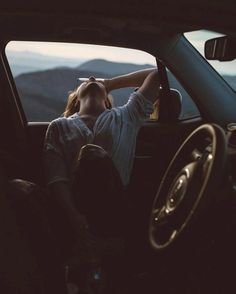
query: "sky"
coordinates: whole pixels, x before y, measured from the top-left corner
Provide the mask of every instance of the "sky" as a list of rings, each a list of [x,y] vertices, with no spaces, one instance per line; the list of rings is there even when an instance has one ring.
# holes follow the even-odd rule
[[[30,52],[54,57],[58,57],[68,59],[77,59],[86,60],[98,58],[104,59],[117,62],[126,62],[138,64],[145,64],[143,63],[155,64],[155,58],[151,55],[145,52],[137,50],[124,48],[111,47],[80,44],[70,44],[66,43],[30,42],[15,41],[11,42],[7,45],[7,51],[9,50],[12,52]],[[195,31],[197,32],[186,33],[185,36],[202,55],[203,53],[204,42],[208,39],[216,37],[221,36],[220,34],[206,31]],[[236,60],[229,62],[210,61],[211,65],[218,71],[224,74],[236,75]]]
[[[64,58],[75,59],[77,58],[87,60],[96,58],[119,62],[128,62],[141,64],[146,63],[155,64],[155,58],[151,55],[145,52],[133,49],[122,48],[106,46],[101,46],[81,44],[56,43],[40,42],[15,42],[10,42],[7,46],[7,50],[21,52],[27,51],[40,54],[56,57],[60,57]]]

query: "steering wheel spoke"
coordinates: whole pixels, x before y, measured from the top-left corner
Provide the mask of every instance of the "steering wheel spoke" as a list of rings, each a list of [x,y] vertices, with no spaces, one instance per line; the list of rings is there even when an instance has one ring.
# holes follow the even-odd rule
[[[168,210],[166,206],[164,206],[158,209],[155,209],[152,215],[153,222],[153,226],[158,226],[165,225],[168,221]]]

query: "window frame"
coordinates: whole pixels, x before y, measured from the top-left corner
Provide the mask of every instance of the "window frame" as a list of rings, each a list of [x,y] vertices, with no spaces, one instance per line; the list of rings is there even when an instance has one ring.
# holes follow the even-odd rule
[[[8,60],[6,52],[6,48],[9,42],[15,41],[26,42],[30,41],[34,42],[38,42],[40,41],[36,41],[28,40],[29,41],[21,40],[10,40],[6,42],[5,41],[4,47],[2,53],[6,67],[11,86],[13,91],[15,100],[17,107],[18,110],[24,125],[26,125],[30,123],[46,123],[50,122],[50,120],[46,121],[45,120],[37,121],[32,121],[28,120],[27,115],[24,108],[22,104],[21,98],[18,91],[11,69],[10,64]],[[198,118],[201,118],[201,114],[200,110],[191,95],[189,90],[187,90],[182,82],[178,79],[174,73],[174,71],[170,69],[165,65],[166,67],[171,73],[184,90],[187,94],[189,99],[191,99],[198,111],[198,114],[195,115],[190,117],[183,117],[178,119],[177,121],[181,122],[182,121],[186,121]],[[138,51],[146,53],[153,56],[153,58],[157,58],[149,52],[143,51],[141,49],[131,48],[120,47],[120,48],[125,49],[131,49],[138,50]],[[148,123],[156,123],[160,121],[157,119],[148,119]],[[80,44],[81,43],[70,42],[64,42],[70,44]],[[59,41],[52,41],[49,43],[62,43]],[[103,46],[105,45],[94,44],[89,44],[92,45],[99,46]],[[185,38],[191,45],[191,46],[196,50],[189,41]],[[49,42],[47,41],[39,40],[41,41],[39,42]],[[106,45],[108,47],[115,47],[117,46],[112,46]],[[177,89],[181,94],[182,95],[181,91]]]

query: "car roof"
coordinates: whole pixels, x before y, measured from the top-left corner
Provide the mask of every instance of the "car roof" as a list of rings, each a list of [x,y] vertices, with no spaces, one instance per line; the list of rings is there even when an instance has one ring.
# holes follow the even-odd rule
[[[198,101],[198,105],[202,104],[201,113],[207,113],[207,117],[223,126],[230,122],[235,121],[235,106],[235,94],[230,87],[226,86],[225,82],[215,77],[214,73],[209,74],[208,68],[204,69],[201,60],[196,56],[194,49],[181,34],[183,32],[201,29],[213,30],[234,36],[236,32],[235,21],[236,2],[226,0],[222,3],[216,3],[212,0],[196,0],[192,1],[182,0],[177,2],[173,0],[146,0],[135,5],[135,1],[118,2],[103,0],[94,3],[93,1],[75,2],[68,1],[55,3],[36,3],[27,1],[20,1],[18,6],[13,7],[9,1],[8,5],[0,3],[0,38],[2,53],[4,53],[4,44],[12,40],[73,42],[134,48],[145,51],[161,59],[164,63],[181,81],[185,81],[184,85],[191,94],[195,102]],[[214,86],[217,79],[217,87],[203,87],[199,89],[199,78],[194,75],[199,70],[206,73],[201,75],[202,83],[211,80],[210,84]],[[225,111],[217,111],[223,109],[223,104],[228,106]],[[186,51],[191,53],[187,59]],[[224,96],[224,104],[220,98]],[[216,103],[216,95],[219,101]],[[205,89],[209,89],[208,93]]]
[[[236,33],[235,23],[236,7],[236,1],[228,0],[223,1],[201,0],[182,0],[180,1],[168,0],[163,1],[159,0],[131,1],[110,1],[104,0],[96,1],[61,1],[57,3],[49,2],[45,3],[41,0],[39,4],[27,0],[23,2],[21,0],[18,5],[13,6],[11,2],[7,3],[0,3],[0,27],[1,39],[12,39],[21,38],[32,39],[30,38],[57,40],[72,40],[82,32],[90,35],[89,39],[98,36],[108,40],[113,39],[109,36],[122,31],[123,35],[129,36],[130,32],[134,33],[157,34],[180,33],[193,30],[202,29],[206,29],[213,30],[232,35]]]

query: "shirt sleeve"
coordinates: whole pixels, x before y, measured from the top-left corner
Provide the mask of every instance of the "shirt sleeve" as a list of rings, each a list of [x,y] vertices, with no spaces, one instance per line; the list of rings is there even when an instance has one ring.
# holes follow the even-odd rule
[[[69,181],[69,180],[65,159],[63,153],[62,147],[59,138],[59,134],[57,125],[54,120],[53,122],[51,122],[47,130],[45,138],[43,153],[43,161],[45,177],[48,185],[60,181]]]
[[[122,106],[127,110],[129,116],[132,121],[135,121],[141,123],[146,121],[150,116],[153,111],[153,103],[144,97],[140,92],[136,91],[131,94],[129,99],[126,105]]]

